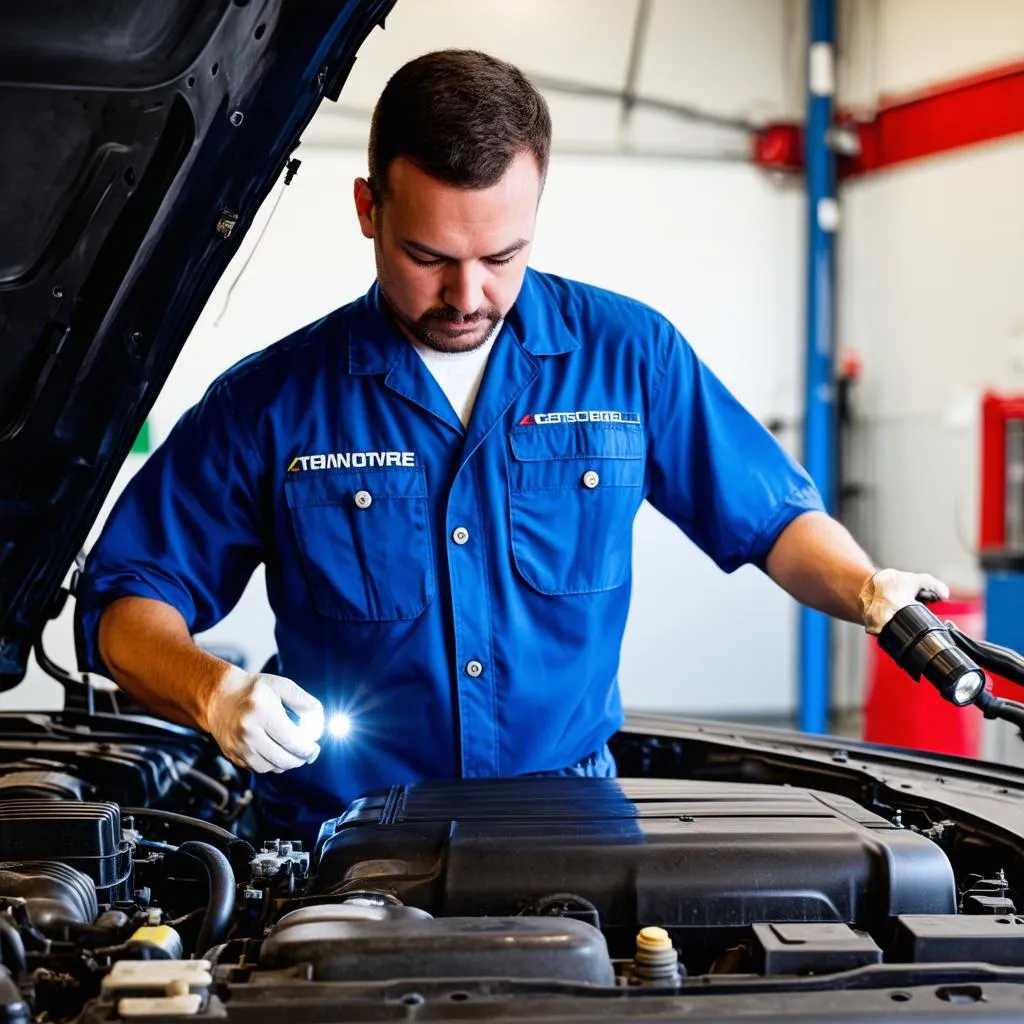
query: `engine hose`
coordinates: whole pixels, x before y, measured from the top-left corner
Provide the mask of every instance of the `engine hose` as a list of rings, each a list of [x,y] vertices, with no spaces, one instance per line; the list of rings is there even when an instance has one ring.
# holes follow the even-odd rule
[[[171,831],[193,835],[197,834],[211,844],[227,853],[228,858],[235,871],[244,871],[255,856],[255,851],[250,843],[229,831],[211,822],[179,813],[161,809],[149,808],[121,807],[122,818],[131,817],[169,826]]]
[[[179,813],[161,809],[149,808],[121,807],[122,818],[130,817],[147,819],[188,828],[200,831],[220,844],[240,842],[239,837],[215,824],[204,820]]]
[[[165,853],[177,853],[179,848],[175,845],[159,841],[153,840],[140,839],[135,841],[135,844],[138,848],[152,850]]]
[[[24,974],[27,968],[26,954],[23,940],[18,929],[6,914],[0,913],[0,961],[10,970],[12,975],[16,978]]]
[[[207,950],[224,942],[234,914],[236,893],[235,878],[229,862],[221,851],[204,842],[188,841],[180,845],[178,852],[200,861],[206,870],[209,883],[209,897],[196,944],[196,952],[200,955]]]
[[[217,809],[222,812],[227,812],[231,805],[231,796],[227,788],[219,782],[208,775],[191,767],[186,767],[180,772],[183,778],[204,788],[215,796],[218,802]]]

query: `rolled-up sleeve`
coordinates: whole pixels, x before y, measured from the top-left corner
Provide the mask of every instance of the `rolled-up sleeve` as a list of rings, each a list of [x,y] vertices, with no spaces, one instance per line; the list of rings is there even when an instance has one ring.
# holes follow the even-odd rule
[[[160,600],[179,610],[192,632],[202,632],[223,618],[237,602],[263,555],[264,519],[259,496],[263,471],[259,454],[225,379],[213,383],[199,403],[183,414],[163,444],[154,451],[117,500],[88,559],[77,590],[75,624],[79,670],[109,674],[98,653],[98,625],[104,607],[120,597],[137,596]]]
[[[786,452],[771,433],[735,398],[670,324],[663,322],[660,340],[661,358],[649,414],[649,502],[674,523],[723,570],[729,572],[750,562],[762,567],[778,535],[798,514],[824,509],[821,496],[805,470]]]

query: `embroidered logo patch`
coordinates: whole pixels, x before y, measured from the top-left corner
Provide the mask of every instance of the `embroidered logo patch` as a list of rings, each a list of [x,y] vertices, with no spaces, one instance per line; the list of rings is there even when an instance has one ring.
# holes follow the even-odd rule
[[[412,467],[416,465],[414,451],[357,451],[355,452],[340,452],[295,456],[288,467],[288,472],[344,468],[395,467]]]
[[[528,414],[519,421],[519,425],[544,425],[574,423],[623,423],[640,424],[640,415],[636,413],[604,410],[579,410],[573,411]]]

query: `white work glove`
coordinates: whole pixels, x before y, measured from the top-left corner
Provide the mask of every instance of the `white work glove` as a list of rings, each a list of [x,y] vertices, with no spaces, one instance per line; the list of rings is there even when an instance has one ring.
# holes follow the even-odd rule
[[[234,665],[225,675],[209,702],[206,715],[208,729],[227,758],[238,766],[249,768],[258,773],[286,771],[314,761],[321,751],[317,741],[324,730],[324,711],[320,702],[290,679],[272,674],[248,674]],[[299,724],[294,723],[285,709],[291,709],[299,718]]]
[[[869,635],[878,635],[897,612],[921,599],[930,601],[948,599],[950,592],[947,585],[931,575],[901,571],[888,568],[877,571],[865,584],[860,594],[860,605],[866,630]]]

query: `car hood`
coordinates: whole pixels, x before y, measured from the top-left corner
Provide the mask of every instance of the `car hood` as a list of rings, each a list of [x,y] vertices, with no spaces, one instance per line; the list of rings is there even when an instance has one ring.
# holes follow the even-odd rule
[[[72,4],[45,1],[0,8],[0,116],[5,140],[0,154],[0,411],[0,690],[21,680],[33,639],[59,607],[64,579],[184,342],[266,196],[289,162],[304,128],[324,97],[336,99],[365,37],[388,13],[396,0],[170,0],[140,5],[133,0]]]

